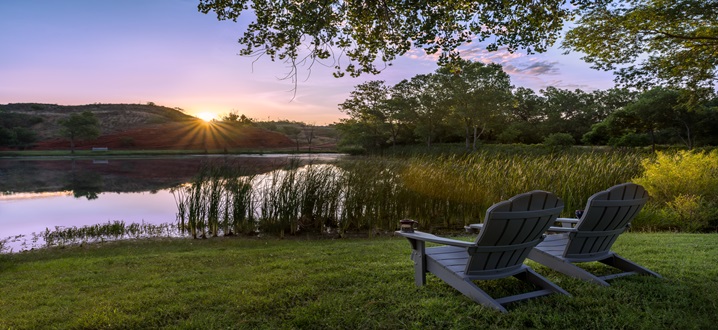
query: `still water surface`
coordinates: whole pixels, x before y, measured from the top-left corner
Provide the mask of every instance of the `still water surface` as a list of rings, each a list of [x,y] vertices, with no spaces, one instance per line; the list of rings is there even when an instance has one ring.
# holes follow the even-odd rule
[[[282,168],[290,162],[320,163],[337,159],[341,155],[329,154],[313,154],[309,155],[262,155],[201,156],[88,159],[45,158],[41,159],[0,159],[0,239],[11,237],[5,244],[6,250],[10,249],[15,252],[42,246],[43,241],[33,241],[33,234],[39,234],[47,229],[53,230],[57,227],[78,227],[119,220],[127,223],[174,224],[176,220],[177,205],[171,189],[188,182],[205,163],[228,162],[253,174],[265,173]]]

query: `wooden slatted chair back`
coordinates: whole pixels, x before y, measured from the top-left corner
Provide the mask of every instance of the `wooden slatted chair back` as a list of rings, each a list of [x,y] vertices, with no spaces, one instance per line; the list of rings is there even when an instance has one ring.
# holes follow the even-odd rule
[[[555,221],[563,209],[564,205],[562,200],[550,192],[536,190],[514,196],[508,200],[493,205],[487,210],[483,227],[475,240],[476,247],[469,248],[470,259],[467,263],[465,274],[470,275],[489,275],[493,273],[502,273],[520,268],[531,249],[543,240],[544,233]]]
[[[576,232],[569,234],[570,239],[564,251],[564,258],[579,260],[583,259],[595,259],[608,254],[611,247],[620,234],[624,232],[648,200],[648,194],[642,186],[632,183],[624,183],[612,187],[604,191],[595,194],[589,198],[583,214],[576,227]]]

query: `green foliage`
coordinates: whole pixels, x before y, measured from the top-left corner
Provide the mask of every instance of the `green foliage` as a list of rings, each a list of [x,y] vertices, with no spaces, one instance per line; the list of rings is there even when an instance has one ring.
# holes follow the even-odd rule
[[[327,59],[337,54],[334,62],[335,76],[343,76],[346,72],[355,77],[363,73],[378,73],[381,68],[380,62],[390,62],[414,48],[423,48],[428,54],[440,53],[439,63],[446,63],[458,59],[457,47],[465,43],[489,40],[488,50],[495,50],[504,45],[512,52],[518,49],[526,49],[529,53],[545,51],[558,37],[564,21],[571,18],[571,10],[567,9],[563,0],[544,1],[540,3],[527,0],[515,0],[509,5],[492,1],[466,2],[423,2],[387,1],[377,4],[372,4],[339,1],[317,2],[268,1],[264,0],[248,1],[199,0],[199,11],[203,13],[214,12],[219,20],[236,20],[243,14],[255,19],[246,23],[246,28],[239,41],[245,48],[240,51],[242,55],[266,55],[272,60],[284,61],[293,65]],[[290,72],[290,76],[297,74],[296,67]]]
[[[75,144],[75,140],[82,139],[92,140],[100,136],[99,121],[91,111],[87,110],[80,113],[75,113],[66,118],[60,120],[59,122],[62,127],[61,134],[70,140],[71,150],[74,154]]]
[[[636,116],[621,110],[636,101],[637,93],[617,88],[589,93],[578,90],[565,90],[549,87],[541,91],[542,95],[538,95],[529,88],[518,88],[510,93],[510,81],[499,65],[464,61],[458,61],[457,72],[446,68],[439,68],[435,73],[418,75],[387,88],[381,80],[358,85],[350,98],[340,105],[341,110],[350,116],[337,125],[342,137],[341,145],[359,145],[374,153],[381,153],[387,145],[423,143],[428,148],[437,143],[465,141],[465,150],[477,150],[480,142],[490,142],[536,144],[542,143],[547,136],[556,133],[569,133],[576,142],[605,145],[613,138],[642,129]],[[705,130],[697,131],[693,135],[680,133],[693,131],[682,128],[685,120],[676,124],[677,117],[672,116],[671,126],[678,133],[672,142],[680,142],[678,135],[685,136],[686,140],[695,141],[694,135],[709,137],[714,135]],[[711,127],[712,120],[699,121],[706,127]],[[718,114],[714,120],[718,124]]]
[[[675,153],[657,152],[655,159],[645,159],[642,164],[644,168],[643,176],[636,178],[634,182],[643,185],[648,191],[656,202],[667,203],[682,195],[687,196],[701,196],[712,202],[718,202],[718,149],[711,152],[702,152],[680,151]]]
[[[547,146],[554,147],[566,147],[571,146],[575,144],[575,140],[571,134],[567,133],[554,133],[549,135],[544,139],[543,144]]]
[[[0,126],[0,146],[11,146],[15,144],[16,139],[16,135],[14,130],[3,127]]]
[[[172,230],[173,226],[166,224],[157,225],[143,222],[141,223],[132,223],[128,225],[123,221],[116,220],[105,223],[78,227],[74,226],[66,227],[55,227],[54,231],[47,228],[37,236],[43,239],[45,247],[61,247],[91,243],[96,243],[116,240],[129,239],[136,239],[146,237],[170,237],[177,234]]]
[[[406,159],[396,158],[366,158],[352,159],[332,165],[314,165],[271,172],[247,184],[245,207],[247,217],[254,217],[253,228],[264,234],[282,235],[308,232],[331,232],[341,235],[352,232],[392,231],[396,225],[396,220],[409,217],[420,221],[425,228],[462,229],[464,225],[479,222],[490,205],[522,192],[539,189],[555,192],[565,200],[567,214],[584,206],[586,199],[594,193],[639,175],[641,154],[580,151],[557,152],[518,147],[510,150],[488,151],[462,156],[423,156]],[[180,226],[196,237],[225,232],[220,224],[218,231],[210,229],[225,213],[223,205],[227,205],[222,182],[236,180],[229,176],[220,175],[213,168],[208,176],[201,176],[179,191],[178,205]]]
[[[665,86],[682,87],[692,91],[691,97],[693,102],[712,94],[718,63],[718,49],[715,44],[718,33],[715,22],[718,22],[718,4],[714,1],[692,0],[639,0],[628,2],[607,2],[593,6],[580,7],[580,17],[575,28],[568,32],[562,46],[586,54],[583,59],[593,64],[595,68],[606,70],[617,70],[618,80],[624,85],[645,89],[661,85]]]
[[[21,127],[28,128],[36,124],[43,122],[42,117],[21,113],[8,112],[0,109],[0,127],[10,128],[17,127]]]
[[[37,133],[31,129],[32,126],[43,121],[41,117],[26,114],[7,112],[3,110],[0,110],[0,146],[14,147],[20,149],[24,149],[30,146],[37,141]]]
[[[347,119],[342,119],[340,124],[336,126],[353,143],[357,143],[369,149],[379,149],[385,147],[390,138],[389,131],[390,122],[388,122],[389,110],[387,103],[389,95],[389,88],[384,85],[384,81],[369,81],[356,86],[347,100],[339,105],[340,110],[350,117]]]
[[[339,148],[338,152],[353,155],[363,155],[367,153],[367,151],[364,147],[357,145],[344,145],[340,147]]]
[[[646,187],[652,198],[653,209],[665,219],[660,223],[662,227],[676,227],[686,231],[697,231],[713,229],[718,225],[718,149],[711,152],[701,152],[679,151],[675,153],[657,152],[655,159],[643,160],[644,174],[633,181]]]
[[[501,125],[502,115],[508,107],[511,99],[511,85],[509,75],[504,72],[501,65],[493,63],[488,65],[478,62],[458,60],[452,68],[443,67],[437,70],[436,74],[443,90],[438,92],[445,98],[441,105],[448,108],[450,118],[463,126],[466,150],[476,150],[479,138],[490,129]]]
[[[689,149],[701,144],[715,143],[718,134],[714,128],[718,121],[718,109],[713,106],[714,100],[693,106],[688,105],[681,100],[688,91],[668,89],[657,87],[640,94],[635,101],[627,104],[622,108],[612,113],[601,122],[592,126],[590,131],[583,136],[582,141],[588,144],[606,144],[614,146],[639,146],[652,145],[654,150],[658,144],[683,144]]]
[[[15,145],[16,147],[24,149],[30,146],[37,141],[37,136],[36,132],[28,128],[22,127],[14,127],[13,131],[15,139]]]
[[[639,147],[651,145],[651,140],[649,135],[647,134],[628,133],[618,138],[613,138],[609,140],[608,144],[614,147]]]
[[[249,125],[253,124],[253,121],[249,118],[243,114],[239,114],[237,111],[233,111],[229,113],[220,117],[220,120],[226,122],[234,123],[238,123],[244,125]]]

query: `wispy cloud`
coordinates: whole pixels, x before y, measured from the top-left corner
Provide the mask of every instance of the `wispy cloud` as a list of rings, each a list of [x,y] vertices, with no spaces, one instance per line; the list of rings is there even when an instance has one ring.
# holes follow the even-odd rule
[[[517,64],[507,63],[503,65],[505,72],[512,75],[530,75],[534,76],[545,75],[557,75],[561,72],[557,66],[558,62],[541,61],[537,61],[532,63]]]
[[[530,76],[551,75],[560,75],[559,63],[556,61],[547,61],[535,56],[529,56],[521,52],[509,52],[507,48],[503,47],[496,51],[489,51],[481,46],[475,46],[470,48],[460,49],[459,51],[462,58],[487,64],[494,63],[500,64],[504,67],[504,71],[511,75],[526,75]],[[435,62],[439,59],[439,54],[426,54],[422,49],[413,49],[407,53],[407,57],[414,60]]]

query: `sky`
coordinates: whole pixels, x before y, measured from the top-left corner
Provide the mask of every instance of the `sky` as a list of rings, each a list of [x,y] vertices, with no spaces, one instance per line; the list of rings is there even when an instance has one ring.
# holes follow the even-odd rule
[[[337,106],[346,100],[355,86],[370,80],[383,80],[390,86],[416,75],[434,72],[437,68],[435,57],[426,55],[420,50],[414,50],[395,61],[378,75],[363,75],[358,78],[333,78],[333,69],[320,65],[299,68],[299,79],[296,92],[292,80],[281,79],[290,71],[285,63],[237,55],[243,47],[236,42],[245,27],[241,23],[218,21],[213,13],[205,15],[197,11],[197,0],[0,0],[0,104],[29,102],[68,105],[80,105],[96,103],[148,103],[184,109],[188,114],[212,113],[218,115],[236,112],[258,120],[293,120],[320,125],[338,122],[344,115]],[[464,51],[465,58],[487,63],[494,62],[502,64],[514,86],[531,88],[537,92],[548,86],[573,90],[579,88],[585,91],[610,88],[614,86],[612,74],[594,70],[580,59],[580,54],[563,55],[563,50],[554,48],[543,54],[531,55],[501,51],[490,53],[477,46]]]

